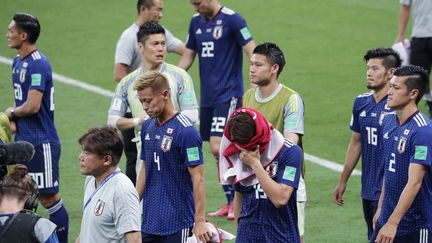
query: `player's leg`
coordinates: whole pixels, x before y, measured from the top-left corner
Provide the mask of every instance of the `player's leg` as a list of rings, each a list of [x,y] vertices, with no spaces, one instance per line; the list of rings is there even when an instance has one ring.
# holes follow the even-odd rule
[[[210,139],[210,133],[212,125],[213,113],[213,107],[201,107],[200,112],[200,133],[203,141],[209,141]],[[223,204],[217,211],[209,213],[208,215],[209,217],[213,217],[224,216],[228,214],[228,206],[227,204]]]
[[[46,208],[49,214],[49,219],[57,225],[57,235],[60,242],[67,242],[68,238],[69,216],[59,194],[59,173],[60,145],[51,143],[46,143],[35,146],[35,154],[32,160],[27,164],[29,173],[31,175],[38,185],[39,200],[43,207]]]
[[[241,106],[240,98],[233,97],[232,99],[226,102],[219,104],[215,106],[212,115],[210,134],[210,145],[211,151],[217,162],[218,161],[221,138],[223,135],[223,131],[228,120],[229,115],[237,108]],[[222,185],[227,200],[227,204],[222,206],[219,210],[213,213],[207,215],[211,217],[227,215],[230,220],[234,220],[234,209],[232,204],[234,197],[234,190],[233,185]]]
[[[121,133],[123,137],[124,148],[124,152],[126,157],[126,174],[135,186],[136,182],[137,172],[136,172],[137,150],[135,142],[130,141],[135,137],[135,133],[134,128],[133,128],[122,131]],[[130,113],[126,113],[125,117],[128,118],[132,118],[132,114]]]
[[[363,212],[365,221],[367,228],[367,234],[368,240],[372,240],[371,239],[373,232],[373,218],[377,209],[378,203],[378,201],[376,200],[368,200],[364,199],[362,200]]]
[[[416,65],[421,67],[428,71],[429,75],[431,73],[432,55],[432,38],[412,38],[411,43],[411,47],[410,62],[412,65]],[[429,116],[432,117],[432,95],[430,91],[429,85],[428,83],[427,90],[423,98],[426,102],[429,112]]]

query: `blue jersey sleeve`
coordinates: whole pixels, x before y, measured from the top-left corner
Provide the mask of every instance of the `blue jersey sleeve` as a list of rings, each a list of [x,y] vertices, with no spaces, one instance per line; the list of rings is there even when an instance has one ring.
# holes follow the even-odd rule
[[[195,35],[194,30],[194,19],[199,17],[197,17],[193,16],[190,22],[188,33],[188,37],[186,43],[186,47],[188,48],[196,51],[197,50],[196,43]]]
[[[28,73],[30,80],[30,86],[29,90],[38,90],[42,92],[46,91],[45,90],[46,83],[50,80],[51,80],[51,69],[50,64],[45,60],[47,59],[43,59],[41,60],[35,61],[30,64],[28,69]]]
[[[203,164],[202,144],[202,140],[200,135],[196,129],[192,126],[185,128],[182,133],[182,143],[181,148],[182,158],[184,158],[184,162],[186,166],[193,166],[201,164]]]
[[[352,110],[352,114],[350,124],[350,129],[355,132],[359,133],[361,132],[360,128],[359,119],[359,111],[358,107],[359,103],[359,100],[356,98],[354,102]]]
[[[144,147],[145,135],[147,133],[147,129],[150,123],[150,121],[152,121],[155,119],[148,119],[142,124],[141,129],[140,136],[141,142],[141,146],[140,159],[145,161],[145,151]]]
[[[252,35],[248,27],[247,26],[246,22],[242,17],[242,16],[237,13],[232,16],[232,17],[230,22],[233,28],[235,38],[237,42],[240,46],[244,46],[245,45],[252,40]]]
[[[277,173],[277,177],[276,182],[281,183],[291,186],[297,190],[300,178],[302,158],[302,153],[301,148],[297,145],[293,145],[284,152],[278,156],[278,161],[279,163]]]
[[[425,165],[429,167],[431,167],[432,163],[432,139],[431,141],[432,133],[432,127],[430,126],[426,126],[418,129],[414,135],[413,134],[412,144],[410,147],[410,155],[411,153],[410,163],[416,163]]]

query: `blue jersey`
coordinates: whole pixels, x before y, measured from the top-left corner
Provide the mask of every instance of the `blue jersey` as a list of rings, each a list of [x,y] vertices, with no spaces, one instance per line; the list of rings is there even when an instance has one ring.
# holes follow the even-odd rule
[[[276,208],[264,192],[259,183],[255,185],[246,187],[238,183],[235,186],[235,190],[240,192],[243,196],[243,202],[238,222],[237,242],[300,242],[299,238],[296,199],[296,192],[299,182],[301,168],[302,152],[300,147],[286,140],[279,154],[274,160],[266,169],[270,176],[278,183],[282,183],[290,186],[295,189],[291,195],[287,204],[280,208]]]
[[[15,141],[27,141],[35,145],[49,142],[59,144],[59,140],[54,123],[54,90],[51,66],[47,57],[42,52],[36,50],[24,57],[17,56],[14,60],[12,67],[12,76],[15,100],[16,107],[20,106],[26,102],[29,91],[36,90],[44,94],[43,95],[39,111],[35,114],[25,117],[21,117],[16,120],[17,130],[15,137]]]
[[[194,214],[195,210],[194,203],[192,182],[188,167],[203,164],[202,145],[202,141],[198,132],[193,126],[191,121],[184,114],[178,113],[171,119],[160,125],[155,117],[145,121],[142,126],[141,135],[142,146],[141,159],[145,161],[146,171],[146,179],[143,200],[143,213],[142,232],[155,235],[169,235],[177,232],[185,228],[192,227],[194,222]]]
[[[385,224],[394,210],[399,200],[401,194],[408,180],[408,171],[410,163],[415,163],[424,165],[426,170],[421,187],[412,204],[398,225],[397,236],[401,236],[418,231],[419,229],[432,227],[432,180],[431,176],[432,154],[432,132],[431,121],[424,115],[421,112],[417,111],[401,125],[395,114],[389,115],[384,119],[383,128],[383,142],[385,161],[384,184],[384,195],[381,213],[377,223],[382,227]]]
[[[201,92],[201,107],[210,107],[227,101],[234,97],[243,97],[242,61],[242,47],[252,40],[252,36],[247,26],[245,21],[239,14],[228,8],[222,7],[216,16],[210,20],[198,14],[194,15],[191,20],[189,28],[188,39],[186,44],[187,48],[191,49],[197,52],[199,59],[200,78],[201,82],[200,88]]]
[[[382,123],[384,116],[392,111],[387,105],[387,96],[382,99],[378,102],[376,102],[372,92],[360,95],[355,99],[352,111],[352,117],[350,125],[351,130],[361,134],[361,148],[362,170],[362,178],[361,176],[362,186],[361,195],[363,199],[372,200],[379,200],[382,184],[384,163],[381,158],[382,136]]]

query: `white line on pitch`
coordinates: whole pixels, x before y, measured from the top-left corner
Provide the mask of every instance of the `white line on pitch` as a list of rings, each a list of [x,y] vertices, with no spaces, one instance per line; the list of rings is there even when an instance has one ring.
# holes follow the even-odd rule
[[[77,87],[85,90],[109,97],[111,97],[115,94],[111,91],[94,85],[89,84],[85,82],[70,78],[53,72],[53,79],[62,83]],[[343,165],[335,162],[320,158],[316,156],[310,154],[304,153],[305,160],[337,172],[342,172]],[[0,55],[0,63],[6,64],[8,65],[12,65],[13,60],[6,57]],[[355,168],[351,174],[356,176],[361,175],[360,171]]]

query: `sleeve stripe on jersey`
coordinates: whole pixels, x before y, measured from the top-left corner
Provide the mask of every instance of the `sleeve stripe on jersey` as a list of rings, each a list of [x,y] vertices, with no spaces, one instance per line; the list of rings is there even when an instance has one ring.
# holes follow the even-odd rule
[[[291,147],[295,145],[295,144],[288,140],[285,140],[284,143],[284,145],[290,148]]]
[[[298,95],[294,94],[292,95],[291,95],[289,99],[290,105],[290,111],[293,112],[297,112],[298,110],[298,101],[297,96]]]
[[[419,112],[418,114],[414,116],[414,119],[419,127],[422,127],[427,125],[425,120]]]
[[[177,118],[184,127],[192,126],[192,124],[188,119],[187,117],[186,119],[186,116],[180,113],[177,117]]]
[[[38,51],[36,51],[31,54],[31,55],[33,59],[33,60],[37,60],[41,59],[41,57]]]

